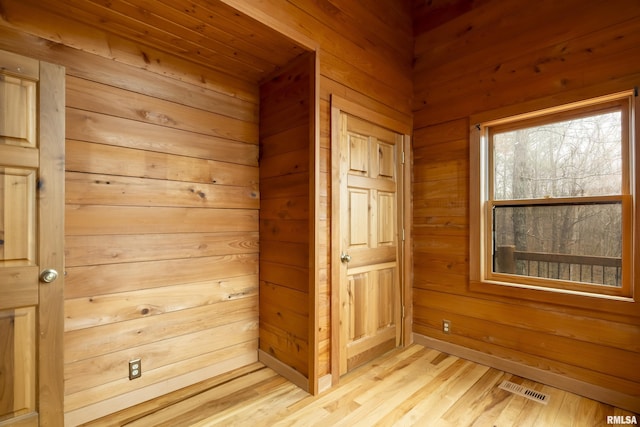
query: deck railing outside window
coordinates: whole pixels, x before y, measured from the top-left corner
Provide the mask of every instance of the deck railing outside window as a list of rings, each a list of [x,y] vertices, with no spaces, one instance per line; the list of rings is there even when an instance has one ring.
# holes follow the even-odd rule
[[[502,273],[513,274],[534,277],[564,280],[617,287],[622,287],[622,258],[574,255],[551,253],[515,251],[515,246],[497,246],[496,251],[494,271]]]

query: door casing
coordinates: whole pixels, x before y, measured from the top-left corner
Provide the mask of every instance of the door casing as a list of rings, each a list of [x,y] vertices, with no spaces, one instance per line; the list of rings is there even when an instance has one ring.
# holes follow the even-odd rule
[[[36,374],[35,385],[35,411],[5,422],[14,425],[63,426],[64,405],[63,342],[64,320],[63,306],[64,272],[64,202],[65,98],[65,69],[61,66],[39,61],[9,52],[0,52],[0,66],[5,74],[36,82],[35,107],[36,132],[35,144],[27,144],[23,147],[7,145],[3,147],[8,155],[7,159],[0,158],[0,166],[30,168],[36,171],[36,179],[28,185],[33,186],[35,207],[29,215],[35,215],[33,237],[34,252],[23,262],[31,270],[41,271],[47,269],[57,270],[58,278],[49,284],[39,279],[37,272],[27,277],[20,273],[14,278],[19,285],[16,294],[35,290],[37,296],[27,298],[29,302],[21,306],[36,306],[36,318],[33,323],[36,344],[35,353]],[[22,162],[22,158],[33,158],[35,162]]]
[[[398,195],[401,199],[398,215],[398,234],[402,237],[399,242],[399,273],[401,285],[401,330],[400,345],[405,346],[412,342],[411,325],[412,321],[410,271],[412,259],[411,242],[411,163],[410,139],[411,125],[373,110],[341,97],[331,94],[331,228],[330,261],[331,293],[331,374],[333,386],[339,382],[340,374],[340,291],[339,286],[341,278],[340,263],[341,248],[340,243],[340,207],[337,202],[340,197],[340,114],[346,113],[403,135],[403,140],[400,149],[402,157],[397,160],[404,166],[401,170],[401,181],[398,185]]]

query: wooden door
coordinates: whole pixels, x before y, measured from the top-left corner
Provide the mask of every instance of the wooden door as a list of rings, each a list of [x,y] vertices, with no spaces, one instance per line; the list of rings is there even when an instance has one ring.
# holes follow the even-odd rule
[[[62,425],[63,368],[62,353],[63,307],[62,291],[63,287],[64,131],[64,69],[7,52],[0,52],[0,425]],[[53,269],[60,275],[56,279]]]
[[[340,329],[339,368],[340,375],[398,346],[402,337],[401,306],[400,259],[399,242],[402,238],[398,221],[400,204],[399,181],[401,176],[403,136],[354,116],[341,112],[338,117],[339,137],[339,197],[335,201],[334,219],[339,222],[339,233],[334,238],[339,246],[340,258],[332,261],[340,265],[339,284]]]

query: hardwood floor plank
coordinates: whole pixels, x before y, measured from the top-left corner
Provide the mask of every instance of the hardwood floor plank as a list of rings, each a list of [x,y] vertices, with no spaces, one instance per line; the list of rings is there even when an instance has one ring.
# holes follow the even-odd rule
[[[539,408],[543,405],[532,402],[524,398],[519,399],[508,399],[507,404],[498,416],[496,420],[496,425],[520,425],[515,422],[520,418],[524,418],[523,422],[529,420],[530,416],[525,410],[529,402],[534,403]],[[526,381],[521,379],[517,379],[517,382],[512,379],[508,381],[517,383],[524,387],[531,387],[536,384],[531,381]],[[510,394],[503,390],[503,393]],[[525,413],[524,417],[520,416]]]
[[[353,400],[359,405],[357,409],[336,419],[336,416],[328,421],[337,426],[366,425],[373,425],[386,416],[395,408],[417,391],[423,385],[424,381],[420,367],[424,366],[430,355],[425,353],[425,356],[393,373],[382,382],[378,382]]]
[[[183,392],[179,391],[121,413],[95,422],[90,425],[109,426],[230,426],[264,427],[279,426],[323,427],[332,426],[428,426],[453,427],[476,426],[583,426],[606,425],[608,415],[640,417],[635,414],[494,369],[417,345],[395,349],[342,377],[339,384],[318,396],[311,396],[266,367],[239,370],[236,377],[227,373],[222,381],[206,381],[199,392],[194,386]],[[549,395],[549,402],[545,405],[498,388],[504,379]]]
[[[545,410],[540,412],[536,418],[535,425],[556,425],[556,420],[559,415],[560,411],[563,411],[563,402],[567,392],[544,385],[541,390],[545,393],[550,395],[550,398]]]
[[[251,399],[255,393],[254,387],[267,380],[278,379],[285,383],[276,373],[269,369],[264,368],[249,375],[238,378],[227,383],[222,387],[216,387],[154,413],[137,421],[127,424],[128,427],[142,427],[152,425],[157,427],[177,425],[176,423],[186,425],[199,419],[194,420],[194,413],[206,414],[207,412],[216,413],[233,406],[239,401]]]
[[[258,393],[257,398],[251,400],[244,405],[237,405],[222,412],[202,420],[192,426],[219,426],[242,425],[246,423],[249,414],[253,421],[251,425],[262,426],[273,425],[267,422],[271,410],[275,407],[286,406],[300,399],[302,395],[306,393],[291,383],[285,382],[273,387],[268,388],[265,393]]]
[[[507,392],[494,386],[485,397],[482,404],[483,410],[469,425],[476,427],[483,427],[489,425],[500,425],[495,420],[499,417],[502,412],[507,406],[509,402],[510,394]],[[510,375],[505,373],[503,379],[509,379]]]
[[[431,394],[427,400],[421,403],[419,412],[411,419],[412,425],[430,424],[437,421],[444,425],[459,425],[456,420],[449,420],[447,416],[460,400],[474,384],[480,381],[487,381],[487,378],[493,379],[499,372],[488,368],[484,366],[476,364],[460,359],[456,364],[452,365],[451,375],[442,379],[442,384],[435,390]],[[464,407],[460,409],[464,413],[468,408]],[[454,370],[453,367],[460,366]]]
[[[423,417],[427,411],[433,407],[436,396],[440,396],[439,391],[447,382],[456,376],[462,375],[463,371],[459,368],[467,362],[454,357],[450,357],[433,365],[438,369],[429,374],[418,376],[424,385],[402,402],[386,414],[377,424],[384,426],[414,425],[418,419]]]
[[[537,402],[530,400],[525,400],[518,415],[514,420],[514,425],[525,427],[533,427],[537,425],[536,420],[540,414],[544,411],[546,406]],[[539,392],[543,392],[544,385],[531,381],[525,381],[523,385]],[[606,418],[602,416],[601,420],[606,420]],[[525,399],[517,399],[521,401]]]
[[[410,365],[417,360],[423,358],[427,359],[435,357],[439,353],[423,348],[412,346],[411,351],[401,352],[391,352],[377,359],[371,364],[358,368],[342,379],[338,388],[316,397],[310,397],[300,404],[294,406],[285,414],[287,422],[302,426],[307,425],[309,418],[329,426],[332,419],[340,420],[360,407],[359,403],[354,400],[365,391],[375,385],[375,383],[384,381],[390,374],[395,369]]]
[[[579,403],[582,398],[576,395],[570,393],[566,393],[563,400],[562,405],[562,410],[558,412],[558,415],[553,425],[560,427],[568,427],[578,425],[575,421],[580,415],[578,411]],[[582,425],[587,425],[584,419],[585,423]],[[589,426],[592,422],[588,424]]]

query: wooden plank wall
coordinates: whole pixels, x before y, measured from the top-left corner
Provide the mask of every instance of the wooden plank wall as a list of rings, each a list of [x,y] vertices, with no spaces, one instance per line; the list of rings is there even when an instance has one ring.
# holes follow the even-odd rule
[[[260,86],[260,273],[260,302],[259,307],[260,329],[260,349],[309,378],[309,359],[314,356],[313,346],[315,337],[311,337],[309,325],[313,320],[309,303],[314,294],[310,277],[310,256],[316,256],[310,233],[314,225],[311,221],[310,203],[313,196],[310,192],[310,178],[314,172],[310,170],[311,143],[310,138],[313,121],[312,109],[314,101],[311,96],[314,68],[313,54],[306,54]]]
[[[159,46],[155,48],[64,19],[38,8],[38,2],[1,1],[0,48],[65,65],[67,72],[67,255],[65,361],[67,423],[72,424],[197,381],[256,358],[258,327],[258,131],[259,87],[206,67],[185,62]],[[316,378],[330,373],[330,241],[330,151],[330,95],[334,93],[410,126],[411,120],[411,91],[412,33],[409,0],[357,1],[268,0],[259,2],[223,1],[289,36],[318,48],[320,68],[320,148],[318,272],[318,356]],[[142,379],[127,380],[126,361],[144,351]],[[216,351],[223,342],[231,346],[227,352]]]
[[[319,103],[320,163],[319,192],[320,208],[318,214],[318,290],[319,298],[316,306],[319,318],[318,333],[318,356],[317,379],[330,373],[331,338],[330,333],[330,223],[331,219],[330,190],[331,157],[330,148],[330,97],[333,93],[410,127],[412,122],[411,103],[412,84],[411,75],[413,38],[412,32],[410,0],[383,0],[374,2],[366,0],[309,1],[303,0],[268,0],[257,2],[248,2],[244,0],[222,0],[226,3],[295,39],[308,40],[317,45],[320,77],[319,86]]]
[[[190,372],[213,372],[212,366],[238,358],[238,366],[254,360],[257,345],[258,259],[258,210],[257,121],[233,117],[224,103],[211,101],[208,111],[69,75],[67,79],[66,213],[65,366],[65,405],[67,413]],[[143,377],[135,381],[128,381],[127,361],[141,357]],[[247,106],[255,111],[256,101]],[[168,93],[177,90],[167,86]]]
[[[640,5],[636,0],[608,2],[575,0],[532,4],[523,0],[510,1],[487,0],[473,3],[459,1],[441,2],[432,22],[422,1],[416,1],[415,81],[414,198],[414,331],[419,334],[528,366],[634,396],[636,412],[640,403],[640,374],[636,368],[640,360],[640,308],[638,303],[619,302],[606,304],[594,298],[586,309],[555,304],[553,294],[539,304],[469,291],[469,181],[476,178],[469,176],[469,116],[524,103],[534,104],[541,98],[571,99],[594,96],[631,88],[640,84]],[[452,335],[441,333],[443,318],[452,321]],[[464,12],[453,19],[444,19],[455,10]]]
[[[185,62],[175,61],[183,68],[171,70],[194,78],[174,79],[104,57],[43,40],[4,22],[0,27],[0,48],[66,65],[66,200],[65,247],[66,263],[64,361],[66,424],[75,425],[158,395],[256,361],[258,342],[259,177],[258,162],[258,86],[211,71],[212,80],[201,78],[201,69]],[[133,381],[128,380],[128,360],[142,357],[142,377]],[[58,22],[44,12],[32,14],[53,23]],[[62,21],[60,31],[72,43],[81,43],[65,32]],[[6,5],[7,17],[11,17],[11,5]]]

